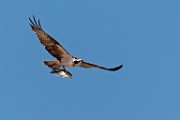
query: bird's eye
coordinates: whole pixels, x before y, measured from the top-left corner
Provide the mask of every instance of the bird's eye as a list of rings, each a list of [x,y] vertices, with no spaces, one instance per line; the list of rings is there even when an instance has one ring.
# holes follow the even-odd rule
[[[74,64],[77,64],[81,61],[74,61]]]

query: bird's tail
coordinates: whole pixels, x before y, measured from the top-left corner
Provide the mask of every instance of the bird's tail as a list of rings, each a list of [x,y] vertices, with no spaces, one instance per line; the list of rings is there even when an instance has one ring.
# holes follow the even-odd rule
[[[60,65],[61,66],[59,61],[44,61],[44,64],[51,68],[51,69],[55,70],[59,69]]]

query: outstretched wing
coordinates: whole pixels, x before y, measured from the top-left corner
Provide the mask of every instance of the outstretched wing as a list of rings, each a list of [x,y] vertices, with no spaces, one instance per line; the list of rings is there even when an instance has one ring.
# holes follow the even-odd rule
[[[98,68],[110,71],[116,71],[122,68],[124,66],[122,65],[112,68],[108,68],[97,65],[96,65],[89,63],[86,62],[82,60],[80,63],[80,67],[87,68]]]
[[[39,39],[41,44],[44,45],[46,50],[53,56],[59,60],[63,57],[70,57],[70,55],[57,41],[45,32],[43,30],[40,23],[40,20],[36,21],[35,17],[33,15],[33,19],[32,21],[29,17],[30,23],[30,25],[33,31],[36,32],[37,36]]]

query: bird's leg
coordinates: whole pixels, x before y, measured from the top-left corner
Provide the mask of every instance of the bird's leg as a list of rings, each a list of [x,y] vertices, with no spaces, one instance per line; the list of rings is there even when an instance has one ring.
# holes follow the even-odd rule
[[[55,73],[56,71],[56,69],[51,69],[53,70],[49,73]]]
[[[60,68],[62,67],[57,68],[59,69],[52,69],[51,73],[55,73],[59,71],[60,70],[62,70]]]
[[[65,67],[63,65],[62,68],[63,66],[63,71],[66,71]]]

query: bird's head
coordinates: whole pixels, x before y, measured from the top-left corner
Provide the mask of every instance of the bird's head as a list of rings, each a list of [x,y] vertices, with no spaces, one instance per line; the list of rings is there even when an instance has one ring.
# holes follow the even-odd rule
[[[74,64],[74,66],[79,66],[80,62],[81,64],[82,59],[74,58],[74,62],[73,60]]]

